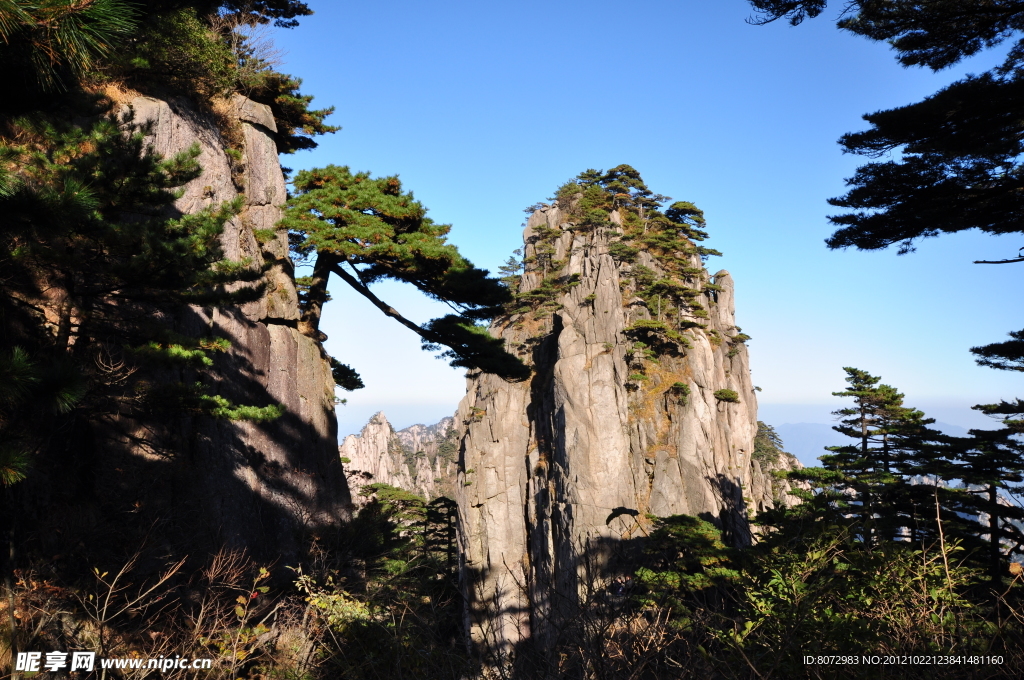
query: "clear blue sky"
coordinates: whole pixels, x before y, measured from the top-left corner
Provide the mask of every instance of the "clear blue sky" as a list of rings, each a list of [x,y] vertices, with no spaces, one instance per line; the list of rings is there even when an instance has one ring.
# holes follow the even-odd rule
[[[801,27],[747,25],[750,8],[744,0],[656,0],[632,2],[417,2],[361,3],[312,0],[314,12],[297,29],[275,32],[276,45],[285,51],[283,70],[300,76],[317,105],[338,107],[330,121],[345,129],[320,141],[320,148],[281,159],[296,169],[336,163],[379,174],[398,174],[438,221],[453,224],[451,238],[475,264],[495,270],[521,242],[523,210],[584,169],[633,164],[654,191],[694,202],[706,212],[712,247],[725,253],[707,266],[728,269],[737,282],[737,321],[749,335],[754,382],[761,387],[761,417],[769,422],[829,422],[828,412],[840,404],[828,394],[843,387],[843,365],[871,371],[907,393],[907,401],[950,423],[971,426],[989,422],[967,409],[971,404],[1024,395],[1022,377],[975,366],[967,348],[999,340],[1024,325],[1017,301],[1024,265],[974,266],[971,260],[1010,257],[1024,244],[1024,238],[963,234],[924,241],[915,254],[826,250],[828,198],[844,193],[843,181],[863,159],[840,154],[838,136],[864,127],[861,114],[916,101],[967,72],[986,70],[997,58],[989,54],[942,73],[900,68],[885,45],[836,31],[833,22],[842,2]],[[465,389],[462,374],[419,350],[418,339],[336,284],[324,315],[329,351],[361,372],[368,385],[339,410],[342,435],[357,430],[374,411],[383,409],[397,427],[450,414]],[[419,321],[444,312],[393,286],[381,286],[381,296]]]

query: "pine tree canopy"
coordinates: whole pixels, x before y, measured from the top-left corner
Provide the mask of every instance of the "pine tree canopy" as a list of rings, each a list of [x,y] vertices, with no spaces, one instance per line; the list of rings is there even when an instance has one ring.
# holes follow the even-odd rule
[[[326,300],[328,277],[333,273],[391,317],[417,333],[428,350],[442,350],[453,366],[482,369],[515,380],[525,379],[530,372],[518,359],[504,351],[503,342],[476,324],[496,316],[511,297],[507,288],[467,260],[445,239],[451,226],[438,224],[426,216],[426,208],[408,192],[404,192],[397,176],[373,178],[366,172],[352,173],[347,167],[333,166],[299,172],[294,180],[295,195],[289,199],[282,224],[290,230],[296,255],[314,258],[313,272],[305,298],[303,323],[307,332],[318,336],[322,308]],[[377,297],[370,289],[372,283],[390,279],[410,283],[430,298],[447,303],[457,312],[420,325],[413,323]]]
[[[1021,165],[1023,124],[1018,113],[1024,104],[1024,78],[987,73],[959,81],[918,103],[865,116],[872,129],[846,135],[839,140],[847,152],[877,157],[899,150],[900,159],[868,163],[846,182],[852,189],[843,197],[830,199],[830,204],[855,211],[829,218],[840,227],[826,242],[830,248],[878,249],[899,243],[901,253],[913,251],[915,239],[974,228],[993,234],[1023,232],[1024,201],[1020,190],[1024,184],[1024,169]]]
[[[1020,0],[990,0],[983,2],[967,2],[963,0],[852,0],[845,2],[837,27],[879,41],[887,41],[897,53],[900,63],[907,66],[922,65],[938,71],[982,50],[996,46],[1024,28],[1024,3]],[[827,0],[750,0],[751,5],[761,14],[752,23],[764,24],[785,17],[793,26],[821,14],[827,5]],[[1011,51],[1008,63],[1016,63],[1020,58],[1021,41],[1017,41]]]
[[[825,241],[829,248],[883,249],[896,244],[900,255],[914,251],[917,239],[974,229],[993,234],[1024,233],[1024,121],[1019,114],[1024,107],[1024,0],[990,0],[982,3],[957,0],[852,0],[844,6],[837,28],[890,44],[901,64],[940,70],[981,51],[1012,41],[1003,64],[982,74],[966,76],[917,103],[864,115],[871,128],[840,138],[844,151],[875,159],[891,155],[894,160],[879,160],[862,165],[846,182],[849,192],[828,202],[850,211],[828,217],[839,229]],[[794,25],[821,14],[828,0],[749,0],[759,14],[754,24],[785,18]],[[980,365],[1006,370],[1021,370],[1023,331],[1017,331],[1010,341],[972,348]],[[1004,259],[977,263],[994,264],[1024,262],[1020,254]]]
[[[858,369],[846,368],[847,389],[833,394],[854,400],[852,406],[833,412],[841,419],[835,430],[855,440],[848,446],[830,447],[831,454],[822,456],[822,467],[788,471],[786,478],[803,483],[791,492],[803,499],[803,504],[762,512],[757,521],[772,531],[764,536],[768,546],[791,542],[813,544],[815,537],[833,535],[839,526],[859,543],[872,549],[909,544],[929,552],[944,541],[962,551],[961,561],[986,567],[989,589],[1001,589],[1010,558],[1024,554],[1023,509],[1012,501],[1012,495],[1024,491],[1024,447],[1018,439],[1020,428],[1006,427],[996,430],[971,430],[968,437],[950,437],[927,427],[934,422],[920,411],[903,405],[903,395],[892,387],[880,383],[880,378]],[[1005,414],[1024,414],[1024,401],[975,408]]]
[[[44,90],[63,90],[70,78],[79,77],[95,64],[97,59],[109,55],[117,41],[126,41],[135,27],[136,10],[132,3],[121,0],[96,0],[92,2],[80,2],[73,0],[50,0],[41,2],[24,0],[0,0],[0,66],[16,78],[31,79]]]
[[[846,367],[848,388],[832,395],[853,399],[853,405],[832,412],[840,419],[834,430],[854,440],[850,445],[829,447],[830,454],[821,456],[822,466],[789,472],[788,478],[810,484],[815,493],[804,494],[806,507],[795,510],[795,514],[820,520],[850,524],[855,534],[868,544],[909,535],[919,539],[933,534],[934,505],[929,516],[927,508],[933,488],[928,485],[912,485],[908,482],[915,477],[949,478],[953,468],[949,460],[949,452],[942,445],[947,439],[943,434],[927,427],[935,422],[918,410],[903,405],[904,395],[863,370]]]
[[[875,158],[895,151],[897,160],[867,163],[848,179],[849,193],[828,202],[853,211],[828,218],[840,228],[826,242],[830,248],[880,249],[899,243],[900,254],[913,251],[915,239],[975,228],[993,234],[1021,232],[1023,205],[1018,197],[1024,176],[1020,163],[1023,126],[1018,114],[1024,101],[1024,0],[995,0],[978,4],[957,0],[854,0],[845,5],[837,27],[893,46],[900,64],[940,70],[978,52],[1009,40],[1015,41],[1002,65],[991,71],[961,79],[920,102],[864,116],[871,129],[845,135],[840,141],[845,151]],[[749,0],[760,15],[755,24],[785,18],[794,24],[819,15],[826,6],[826,0]]]

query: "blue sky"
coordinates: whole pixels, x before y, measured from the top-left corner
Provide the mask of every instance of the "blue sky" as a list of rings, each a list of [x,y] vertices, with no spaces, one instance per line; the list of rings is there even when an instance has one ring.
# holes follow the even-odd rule
[[[711,246],[725,253],[707,264],[712,272],[728,268],[737,284],[737,322],[748,335],[754,381],[760,388],[761,418],[769,422],[829,422],[829,411],[842,405],[828,393],[843,388],[843,365],[867,369],[907,393],[907,402],[951,424],[982,427],[990,421],[969,410],[970,404],[1024,396],[1020,376],[976,367],[967,348],[997,340],[1024,325],[1011,292],[1020,289],[1024,265],[978,266],[970,261],[1013,256],[1024,243],[1022,238],[961,234],[921,242],[918,253],[827,251],[829,198],[844,193],[843,181],[863,159],[842,154],[835,141],[845,132],[863,129],[862,114],[916,101],[966,73],[986,70],[997,58],[986,54],[942,73],[900,68],[885,45],[836,31],[833,23],[841,4],[796,28],[780,23],[759,27],[744,22],[751,13],[746,0],[653,0],[632,2],[422,2],[356,3],[311,1],[315,13],[295,29],[275,32],[276,43],[285,53],[283,70],[301,76],[316,105],[338,107],[330,121],[344,130],[320,140],[319,149],[281,158],[294,169],[339,164],[380,175],[397,173],[437,221],[452,224],[451,240],[477,265],[495,270],[520,243],[524,207],[549,197],[555,188],[584,169],[633,164],[654,191],[698,204],[706,213]],[[418,338],[336,284],[325,313],[328,350],[361,372],[368,388],[351,393],[339,413],[341,434],[357,431],[373,412],[383,409],[397,427],[434,420],[453,411],[464,390],[463,374],[420,350]],[[378,293],[412,319],[425,320],[442,312],[413,292],[384,284]]]

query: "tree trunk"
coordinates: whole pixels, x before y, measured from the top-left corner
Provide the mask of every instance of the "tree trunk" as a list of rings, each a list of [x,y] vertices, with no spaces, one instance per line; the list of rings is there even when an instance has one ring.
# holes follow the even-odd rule
[[[326,340],[319,328],[323,307],[327,299],[329,278],[333,267],[337,265],[338,259],[333,254],[321,253],[317,256],[314,267],[311,284],[308,290],[305,307],[302,311],[300,323],[300,330],[303,334],[321,341]]]

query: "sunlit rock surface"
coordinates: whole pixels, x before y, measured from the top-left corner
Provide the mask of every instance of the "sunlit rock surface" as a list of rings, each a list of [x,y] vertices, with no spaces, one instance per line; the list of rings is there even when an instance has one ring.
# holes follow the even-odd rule
[[[474,642],[492,652],[513,652],[528,639],[545,644],[573,612],[581,592],[613,576],[651,525],[648,515],[665,516],[683,513],[713,520],[735,546],[751,542],[748,511],[770,506],[786,494],[751,457],[757,425],[757,402],[751,381],[747,350],[735,326],[733,280],[726,270],[692,283],[695,288],[711,281],[721,288],[697,298],[708,312],[708,318],[687,317],[706,326],[684,332],[692,348],[652,358],[639,351],[623,331],[637,320],[657,318],[661,310],[648,309],[629,274],[638,264],[662,273],[656,259],[641,251],[634,264],[618,263],[609,255],[608,246],[621,232],[616,227],[577,232],[557,207],[534,211],[524,233],[527,262],[537,254],[537,226],[557,228],[552,259],[565,261],[562,277],[578,276],[578,285],[566,286],[554,302],[561,307],[546,313],[523,313],[496,320],[491,331],[536,369],[530,381],[512,384],[490,374],[471,377],[456,417],[464,428],[456,496],[459,505],[467,624]],[[542,273],[528,271],[519,283],[521,293],[538,288]],[[732,389],[739,401],[724,401],[714,393]],[[692,255],[690,266],[702,267],[699,256]]]

